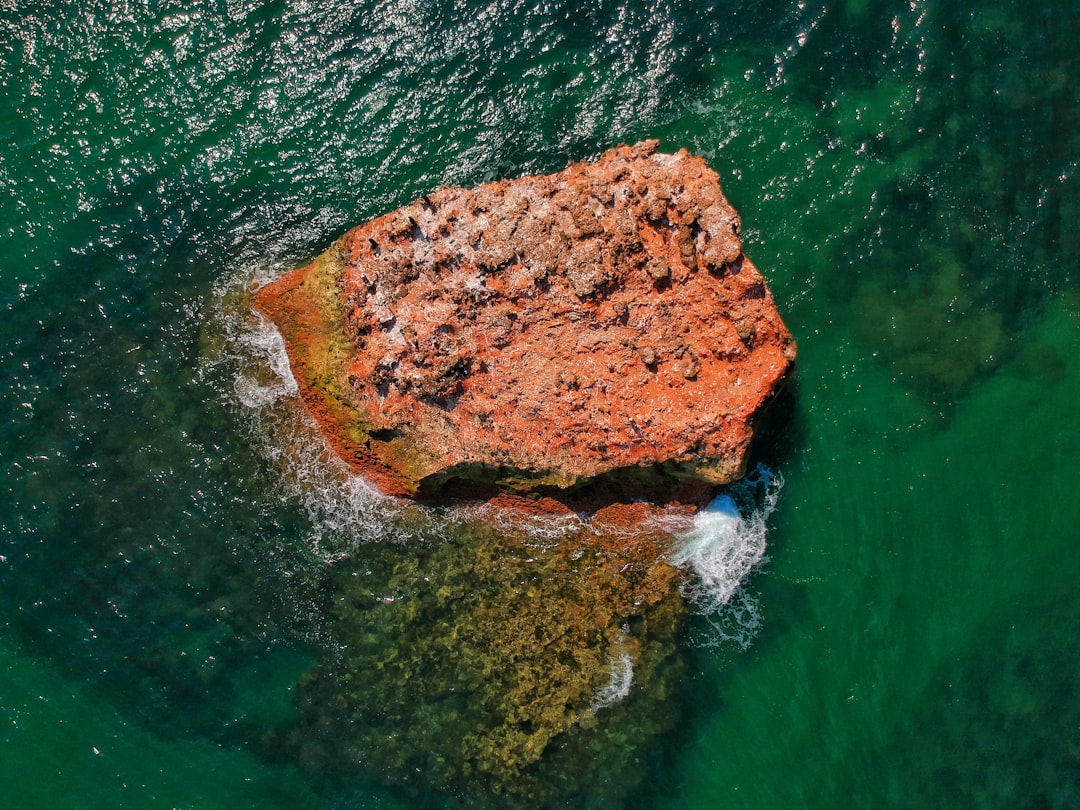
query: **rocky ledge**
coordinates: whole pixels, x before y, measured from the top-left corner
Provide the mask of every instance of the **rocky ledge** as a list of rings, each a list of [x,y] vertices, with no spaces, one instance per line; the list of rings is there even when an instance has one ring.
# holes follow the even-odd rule
[[[742,253],[739,217],[721,193],[717,175],[698,156],[656,153],[656,141],[615,148],[594,161],[575,164],[556,174],[496,182],[473,189],[445,188],[349,231],[311,265],[292,272],[257,292],[256,307],[280,329],[305,402],[339,455],[386,493],[413,496],[440,493],[463,479],[517,492],[549,487],[564,488],[611,473],[726,483],[742,475],[755,418],[791,369],[796,349],[760,273]]]

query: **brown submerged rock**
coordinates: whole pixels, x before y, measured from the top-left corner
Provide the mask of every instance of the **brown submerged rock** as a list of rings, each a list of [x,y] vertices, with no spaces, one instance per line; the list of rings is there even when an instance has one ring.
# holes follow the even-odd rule
[[[556,174],[495,182],[473,189],[445,188],[349,231],[319,259],[258,291],[256,306],[279,327],[306,404],[342,457],[386,493],[415,496],[455,489],[454,479],[482,482],[512,491],[568,486],[627,468],[721,485],[742,475],[755,417],[789,372],[796,349],[760,273],[742,253],[738,215],[723,197],[715,171],[685,151],[661,155],[652,141],[608,151],[596,161],[575,164]]]

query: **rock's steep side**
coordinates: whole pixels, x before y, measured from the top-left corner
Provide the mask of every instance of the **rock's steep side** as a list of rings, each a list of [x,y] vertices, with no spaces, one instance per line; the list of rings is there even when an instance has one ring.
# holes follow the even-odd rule
[[[433,493],[455,478],[475,479],[518,491],[544,485],[562,487],[624,468],[653,469],[723,484],[741,475],[755,416],[789,371],[796,349],[760,273],[742,253],[738,216],[723,197],[716,174],[697,156],[655,153],[656,141],[610,150],[595,162],[574,164],[560,173],[487,184],[474,189],[446,188],[349,231],[322,257],[259,291],[255,306],[277,323],[306,403],[342,457],[389,494]]]

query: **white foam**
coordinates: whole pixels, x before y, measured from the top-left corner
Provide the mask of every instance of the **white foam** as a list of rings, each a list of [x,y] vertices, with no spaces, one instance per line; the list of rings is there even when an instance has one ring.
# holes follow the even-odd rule
[[[380,493],[336,456],[307,412],[283,401],[298,394],[299,387],[291,370],[283,338],[272,322],[243,304],[251,292],[267,280],[257,270],[235,276],[220,292],[219,327],[222,344],[218,355],[208,359],[208,369],[216,367],[232,378],[229,399],[238,404],[241,417],[246,421],[252,442],[268,462],[279,470],[276,497],[299,505],[310,523],[309,542],[314,552],[329,563],[346,557],[356,546],[369,542],[394,542],[416,538],[416,532],[407,525],[423,510]]]
[[[315,424],[306,422],[294,425],[290,432],[293,437],[283,449],[280,458],[284,463],[286,473],[282,482],[288,496],[299,501],[311,525],[310,543],[314,551],[329,563],[346,557],[357,546],[370,542],[400,542],[415,537],[401,521],[410,510],[405,502],[382,494],[361,477],[352,472],[333,452],[319,433]],[[265,445],[271,447],[281,440],[272,434]]]
[[[758,599],[744,587],[739,587],[724,607],[703,616],[708,629],[693,628],[689,637],[692,645],[705,648],[726,649],[733,645],[744,650],[748,648],[760,629],[762,620]]]
[[[261,314],[253,311],[253,327],[240,333],[239,343],[257,357],[263,358],[272,375],[267,382],[261,382],[253,376],[241,373],[235,378],[234,389],[241,404],[250,408],[259,408],[272,403],[283,396],[294,396],[300,391],[291,370],[283,338],[275,326]]]
[[[634,665],[633,659],[630,654],[623,649],[619,648],[611,661],[610,681],[591,698],[590,705],[594,712],[614,704],[626,698],[629,694],[633,683]]]
[[[527,536],[532,542],[528,543],[529,547],[554,548],[563,540],[589,528],[589,523],[584,517],[576,513],[564,514],[533,514],[517,509],[493,505],[489,503],[466,504],[453,510],[455,518],[465,522],[472,520],[484,520],[492,523],[508,533],[515,533]]]
[[[703,613],[714,613],[730,603],[745,579],[764,559],[766,550],[767,520],[775,508],[783,478],[760,465],[751,476],[728,488],[694,516],[692,528],[677,535],[677,544],[670,559],[674,565],[693,572],[694,578],[685,588],[686,594]]]

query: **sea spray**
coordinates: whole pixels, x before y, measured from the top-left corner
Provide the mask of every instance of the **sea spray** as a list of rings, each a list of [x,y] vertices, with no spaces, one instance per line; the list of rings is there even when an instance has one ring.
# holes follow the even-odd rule
[[[266,366],[273,376],[260,375],[264,379],[245,373],[238,373],[234,382],[234,390],[240,403],[248,408],[258,408],[273,403],[283,396],[295,396],[298,392],[298,385],[291,371],[283,339],[279,331],[268,319],[256,312],[254,327],[241,333],[240,342],[255,356],[264,358]]]
[[[743,587],[746,578],[765,558],[768,519],[775,509],[783,483],[782,476],[761,464],[742,481],[729,486],[694,516],[692,528],[676,534],[677,544],[671,556],[674,565],[693,574],[682,587],[684,595],[710,623],[713,633],[699,643],[706,645],[734,642],[743,647],[747,646],[759,627],[760,619],[756,601]]]
[[[257,452],[281,474],[274,477],[279,499],[297,502],[310,523],[309,545],[318,557],[329,563],[345,558],[357,545],[370,542],[401,542],[418,539],[409,525],[427,511],[416,505],[383,495],[352,471],[333,451],[306,410],[285,401],[299,397],[299,386],[291,370],[283,339],[274,324],[248,306],[250,292],[269,281],[264,270],[249,271],[238,274],[218,289],[217,310],[208,321],[206,341],[215,347],[205,359],[204,373],[219,373],[232,382],[221,392],[233,405]]]
[[[463,504],[450,511],[453,519],[462,523],[473,521],[485,521],[497,526],[506,533],[515,533],[527,538],[526,544],[531,547],[549,549],[557,547],[560,543],[589,528],[589,523],[586,517],[576,513],[561,514],[531,513],[511,507],[497,506],[490,503]]]

